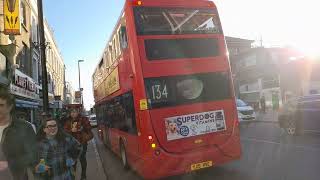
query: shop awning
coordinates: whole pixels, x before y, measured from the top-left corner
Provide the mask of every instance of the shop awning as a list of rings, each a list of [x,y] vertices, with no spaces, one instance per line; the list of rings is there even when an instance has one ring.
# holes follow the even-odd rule
[[[16,107],[31,108],[38,108],[39,104],[39,102],[28,101],[19,99],[16,99]]]
[[[54,109],[55,107],[55,106],[54,102],[50,102],[48,103],[49,107],[49,108]],[[42,107],[43,107],[43,101],[44,100],[40,99],[39,106]]]

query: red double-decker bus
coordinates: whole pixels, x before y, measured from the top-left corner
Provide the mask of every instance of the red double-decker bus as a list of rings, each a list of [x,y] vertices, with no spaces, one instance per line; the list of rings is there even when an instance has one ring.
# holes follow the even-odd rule
[[[202,0],[145,0],[137,1],[127,0],[113,33],[104,50],[101,60],[97,66],[93,75],[93,85],[95,101],[95,107],[100,135],[104,143],[121,158],[124,168],[130,166],[145,178],[151,179],[180,174],[225,163],[240,158],[241,152],[238,124],[238,120],[229,61],[224,37],[216,6],[212,1]]]

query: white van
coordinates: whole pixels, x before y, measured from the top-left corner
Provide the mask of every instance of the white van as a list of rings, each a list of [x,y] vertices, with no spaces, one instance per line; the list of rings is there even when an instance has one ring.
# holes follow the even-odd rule
[[[97,127],[97,123],[96,116],[97,115],[93,114],[88,116],[90,123],[91,126],[93,127]]]
[[[249,105],[240,99],[237,99],[236,102],[237,106],[238,116],[239,121],[249,121],[256,120],[256,115],[253,108]]]

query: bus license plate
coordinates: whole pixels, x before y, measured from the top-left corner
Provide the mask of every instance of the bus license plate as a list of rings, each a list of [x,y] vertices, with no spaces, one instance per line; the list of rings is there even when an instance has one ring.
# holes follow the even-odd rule
[[[192,171],[204,168],[207,168],[213,166],[213,162],[211,161],[207,161],[205,162],[193,164],[191,165],[191,169]]]

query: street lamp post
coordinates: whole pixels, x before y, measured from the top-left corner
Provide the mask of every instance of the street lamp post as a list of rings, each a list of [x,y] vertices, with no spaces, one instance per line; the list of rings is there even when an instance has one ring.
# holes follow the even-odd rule
[[[79,78],[78,76],[79,80],[79,90],[81,95],[80,99],[80,103],[83,104],[82,90],[81,87],[80,73],[80,62],[84,62],[84,60],[78,60],[78,68]]]

